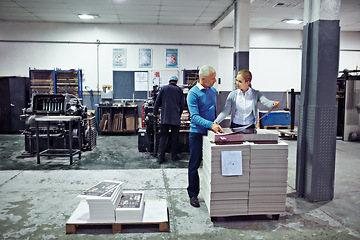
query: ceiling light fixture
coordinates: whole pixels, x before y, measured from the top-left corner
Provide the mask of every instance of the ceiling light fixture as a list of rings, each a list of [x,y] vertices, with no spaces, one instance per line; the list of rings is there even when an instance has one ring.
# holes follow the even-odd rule
[[[304,21],[296,19],[295,19],[285,19],[281,21],[284,22],[288,24],[300,24]]]
[[[94,19],[99,17],[98,15],[90,14],[78,14],[78,16],[80,19],[89,20]]]

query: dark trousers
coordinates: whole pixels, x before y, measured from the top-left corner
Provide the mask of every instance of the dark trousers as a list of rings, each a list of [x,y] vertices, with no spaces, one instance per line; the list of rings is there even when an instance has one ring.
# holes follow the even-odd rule
[[[244,125],[236,124],[232,122],[231,123],[230,128],[237,128],[246,126],[248,125]],[[246,129],[255,129],[255,125],[253,124],[251,125]]]
[[[190,198],[194,196],[198,196],[200,189],[200,182],[198,173],[198,169],[201,163],[202,159],[202,149],[203,135],[207,134],[195,133],[190,132],[189,135],[189,141],[190,159],[188,169],[188,187],[187,189],[189,197]]]
[[[165,152],[167,147],[167,139],[169,131],[170,128],[171,130],[171,156],[173,160],[175,160],[177,156],[178,152],[179,140],[179,132],[180,126],[178,125],[161,124],[160,127],[160,138],[158,152],[158,157],[160,160],[164,160],[165,156]]]

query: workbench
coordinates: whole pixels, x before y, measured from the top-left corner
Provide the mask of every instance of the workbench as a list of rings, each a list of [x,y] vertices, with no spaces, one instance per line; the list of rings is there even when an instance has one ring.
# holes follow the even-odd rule
[[[82,135],[81,128],[82,117],[78,116],[65,116],[60,115],[56,116],[35,116],[36,134],[37,164],[40,164],[40,156],[49,156],[70,157],[70,165],[74,164],[73,163],[73,156],[77,154],[79,155],[79,159],[81,159],[81,150],[82,142],[81,133]],[[50,149],[50,124],[63,124],[68,125],[68,147],[63,149]],[[47,129],[46,133],[47,143],[47,149],[40,152],[39,145],[40,147],[39,141],[40,137],[39,124],[45,123]],[[73,124],[74,122],[77,126],[78,149],[73,149]],[[64,139],[66,134],[63,135]]]

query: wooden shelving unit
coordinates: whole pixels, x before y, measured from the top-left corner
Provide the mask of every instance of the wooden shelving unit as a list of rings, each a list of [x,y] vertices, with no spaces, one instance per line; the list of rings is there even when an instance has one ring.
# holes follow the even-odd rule
[[[59,93],[67,93],[72,94],[79,97],[82,97],[82,91],[80,94],[79,89],[79,87],[81,87],[82,74],[82,70],[56,70],[56,92]]]
[[[56,92],[54,92],[55,80],[55,71],[53,70],[29,70],[30,86],[30,96],[35,93],[48,93],[52,94]]]
[[[35,93],[64,94],[66,93],[74,95],[77,97],[81,98],[83,97],[82,88],[82,69],[76,70],[73,69],[69,70],[60,70],[62,69],[49,70],[29,69],[30,87],[30,98]]]
[[[199,70],[188,70],[184,69],[183,74],[183,83],[184,85],[191,86],[195,84],[195,82],[199,80],[199,73],[198,75]]]
[[[136,133],[137,127],[137,106],[98,106],[98,132],[105,133]]]

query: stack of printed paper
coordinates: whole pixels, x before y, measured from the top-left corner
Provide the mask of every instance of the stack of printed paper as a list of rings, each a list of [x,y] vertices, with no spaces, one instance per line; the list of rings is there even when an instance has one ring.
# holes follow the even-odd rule
[[[270,143],[277,142],[278,140],[278,134],[265,129],[261,129],[253,130],[237,128],[224,128],[224,133],[213,133],[215,132],[209,130],[208,133],[208,137],[211,142],[220,143],[225,143],[225,144],[233,142],[238,142],[236,143],[243,142],[261,142],[265,143],[270,142]]]
[[[235,143],[231,142],[219,144],[211,141],[206,135],[203,139],[203,167],[201,185],[201,194],[205,201],[211,217],[247,215],[279,214],[285,211],[285,205],[287,185],[288,144],[281,142],[269,143],[249,142]],[[255,139],[262,139],[259,136]]]
[[[249,204],[248,215],[265,214],[278,214],[285,211],[285,206],[287,186],[288,155],[288,144],[281,142],[277,144],[251,144],[250,177]]]
[[[218,145],[211,143],[208,137],[204,137],[203,142],[203,168],[201,186],[202,184],[202,195],[212,217],[223,216],[227,216],[246,215],[248,210],[249,175],[250,145],[249,143],[240,144]]]
[[[116,222],[123,223],[134,223],[134,222],[138,223],[142,222],[142,220],[144,209],[144,192],[142,191],[124,191],[123,193],[120,201],[116,208]]]
[[[122,182],[109,180],[105,180],[92,187],[87,190],[78,196],[79,197],[85,198],[89,206],[90,220],[98,222],[115,222],[115,209],[119,202],[122,195]]]

